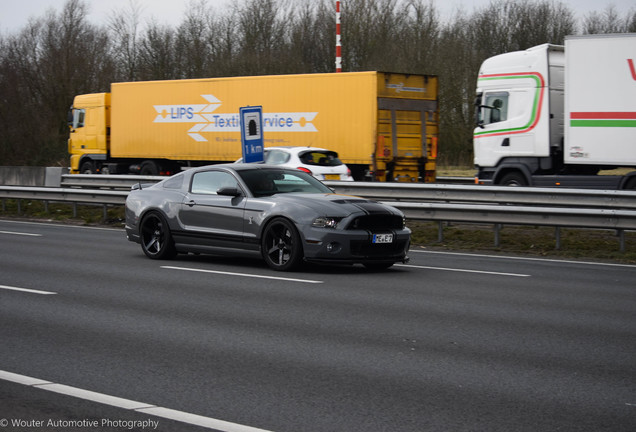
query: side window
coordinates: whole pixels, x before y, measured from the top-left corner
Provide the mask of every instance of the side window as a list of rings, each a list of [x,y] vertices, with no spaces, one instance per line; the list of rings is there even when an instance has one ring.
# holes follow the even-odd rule
[[[85,119],[85,109],[74,109],[73,112],[73,127],[74,129],[82,127],[84,127]]]
[[[482,107],[482,118],[483,124],[489,124],[506,121],[508,116],[509,96],[509,92],[494,92],[484,94],[484,99]]]
[[[231,174],[220,171],[203,171],[195,174],[192,181],[191,192],[199,194],[215,194],[221,187],[238,187],[238,184],[236,180]]]

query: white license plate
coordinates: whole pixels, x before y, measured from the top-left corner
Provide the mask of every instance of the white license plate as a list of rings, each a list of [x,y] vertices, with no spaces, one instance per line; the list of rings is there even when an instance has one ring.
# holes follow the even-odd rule
[[[392,243],[393,241],[393,234],[377,234],[373,235],[373,243]]]

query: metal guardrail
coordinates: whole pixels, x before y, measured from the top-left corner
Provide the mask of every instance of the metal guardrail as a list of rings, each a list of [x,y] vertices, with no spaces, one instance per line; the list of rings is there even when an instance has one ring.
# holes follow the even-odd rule
[[[636,192],[626,191],[593,190],[545,188],[516,188],[512,187],[447,184],[429,184],[327,181],[326,184],[334,189],[337,193],[353,195],[380,200],[400,201],[433,202],[486,203],[492,204],[552,206],[636,209]],[[62,175],[62,187],[114,189],[129,190],[133,184],[158,182],[166,178],[158,176],[111,175]]]
[[[69,188],[113,189],[130,190],[131,186],[139,182],[146,183],[154,183],[165,179],[167,177],[156,176],[122,175],[109,175],[93,174],[87,175],[83,174],[79,175],[75,174],[63,174],[61,177],[61,186]]]
[[[2,210],[5,211],[5,199],[15,199],[18,203],[18,213],[22,213],[21,204],[21,199],[45,201],[45,211],[48,212],[48,202],[67,202],[73,204],[73,217],[77,217],[78,212],[77,205],[82,204],[101,205],[103,208],[103,220],[107,220],[107,211],[109,205],[124,205],[129,191],[120,191],[95,189],[95,190],[71,188],[31,187],[5,186],[0,186],[0,199],[2,199]]]
[[[325,182],[339,193],[355,195],[382,200],[402,201],[472,203],[537,206],[612,208],[636,209],[636,192],[630,191],[568,189],[543,188],[467,185],[428,184],[384,183],[363,183]]]
[[[620,240],[620,249],[624,250],[624,230],[636,230],[636,192],[628,191],[583,190],[571,189],[494,187],[471,185],[341,182],[324,182],[337,192],[380,200],[401,209],[411,220],[438,222],[440,242],[443,237],[443,222],[456,222],[493,224],[495,234],[495,245],[499,246],[499,232],[502,225],[556,226],[557,249],[561,246],[559,227],[587,228],[617,230]],[[123,205],[129,189],[135,183],[153,183],[166,177],[83,175],[63,175],[62,188],[22,187],[0,186],[0,198],[27,199],[104,205],[104,215],[107,205]]]

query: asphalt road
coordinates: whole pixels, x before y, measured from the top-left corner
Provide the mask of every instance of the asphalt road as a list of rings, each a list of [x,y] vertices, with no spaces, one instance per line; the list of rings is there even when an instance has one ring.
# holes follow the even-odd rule
[[[370,272],[362,267],[309,266],[296,273],[276,273],[257,260],[186,255],[169,262],[151,261],[118,230],[0,221],[0,431],[120,431],[131,430],[184,431],[220,430],[242,432],[260,430],[281,432],[364,431],[636,431],[636,266],[630,266],[432,252],[424,250],[412,251],[410,265],[397,265],[387,271]]]

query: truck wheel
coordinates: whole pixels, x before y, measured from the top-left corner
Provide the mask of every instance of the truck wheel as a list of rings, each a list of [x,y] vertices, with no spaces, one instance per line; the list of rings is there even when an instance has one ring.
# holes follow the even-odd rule
[[[156,212],[152,212],[145,216],[141,222],[140,229],[140,236],[142,249],[146,256],[152,259],[170,259],[177,255],[176,249],[167,223],[162,215]]]
[[[528,186],[528,183],[525,177],[521,174],[517,172],[511,172],[504,175],[498,183],[500,185],[506,186],[521,187]]]
[[[140,169],[140,175],[147,176],[155,176],[159,175],[159,168],[157,164],[153,161],[144,161],[141,166]]]
[[[277,218],[270,222],[265,229],[261,241],[261,251],[263,258],[269,267],[275,270],[282,271],[288,271],[297,267],[301,262],[303,258],[303,250],[300,236],[292,222],[282,218]]]
[[[94,174],[96,171],[94,162],[93,162],[89,160],[82,163],[80,169],[80,173],[83,174]]]
[[[631,177],[626,183],[624,189],[627,190],[636,190],[636,177]]]

